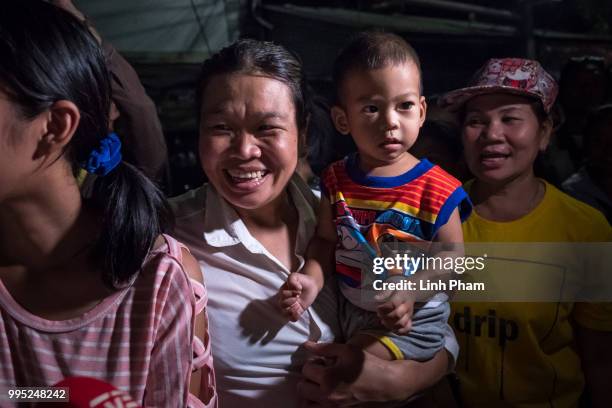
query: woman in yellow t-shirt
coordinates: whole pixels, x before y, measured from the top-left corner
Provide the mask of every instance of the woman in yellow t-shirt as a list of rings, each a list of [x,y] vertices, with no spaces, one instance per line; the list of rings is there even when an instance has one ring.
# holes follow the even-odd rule
[[[549,113],[557,93],[557,84],[536,61],[506,58],[489,60],[477,73],[469,86],[446,94],[441,100],[441,105],[460,113],[462,120],[462,136],[467,164],[476,178],[466,185],[474,206],[474,211],[463,227],[465,242],[602,242],[610,240],[610,227],[603,215],[591,207],[572,198],[534,175],[534,160],[547,146],[553,128]],[[579,405],[586,385],[589,406],[612,406],[606,387],[612,362],[612,307],[608,304],[559,302],[508,302],[454,303],[450,320],[462,350],[457,365],[461,388],[461,396],[465,406],[575,407]],[[494,274],[520,274],[521,266],[513,259],[495,263]],[[551,275],[557,274],[553,265],[548,265]]]

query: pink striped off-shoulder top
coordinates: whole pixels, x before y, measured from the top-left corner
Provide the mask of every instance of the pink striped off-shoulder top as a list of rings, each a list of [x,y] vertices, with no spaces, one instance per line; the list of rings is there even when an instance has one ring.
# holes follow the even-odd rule
[[[217,407],[217,399],[209,336],[202,340],[194,335],[195,315],[206,312],[207,295],[205,286],[189,278],[182,265],[182,244],[164,234],[165,244],[150,253],[133,284],[115,293],[83,315],[74,319],[58,321],[47,320],[31,314],[15,301],[0,280],[0,395],[7,396],[6,388],[18,386],[49,386],[69,376],[86,376],[103,380],[128,393],[145,407]],[[202,369],[199,399],[189,393],[191,371]],[[10,406],[9,402],[0,398],[0,406]]]

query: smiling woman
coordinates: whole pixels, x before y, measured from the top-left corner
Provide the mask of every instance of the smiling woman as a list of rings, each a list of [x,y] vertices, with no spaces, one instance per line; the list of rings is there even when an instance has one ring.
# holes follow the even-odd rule
[[[283,192],[297,165],[297,142],[299,133],[296,123],[291,91],[283,82],[269,77],[236,73],[238,74],[216,76],[206,87],[200,129],[200,152],[203,168],[209,179],[216,187],[220,195],[236,206],[239,212],[267,208],[274,210],[284,198]]]
[[[502,93],[477,96],[467,102],[465,109],[463,140],[465,157],[468,165],[473,174],[480,180],[499,185],[527,178],[533,177],[533,164],[538,154],[547,148],[552,128],[552,122],[550,118],[540,120],[536,114],[529,99],[523,96]]]
[[[277,306],[277,293],[291,272],[299,270],[304,263],[304,255],[317,223],[316,210],[318,203],[309,188],[294,173],[306,129],[307,117],[305,83],[299,61],[286,50],[273,43],[250,40],[241,40],[217,53],[203,64],[198,91],[201,163],[211,182],[172,200],[177,222],[176,231],[198,260],[208,286],[210,326],[221,405],[229,407],[256,406],[292,408],[299,405],[301,396],[312,407],[340,403],[353,405],[365,401],[385,401],[405,399],[438,381],[448,370],[447,351],[441,351],[432,359],[423,363],[412,361],[385,361],[346,344],[312,344],[307,341],[330,343],[341,337],[337,316],[337,300],[334,283],[326,284],[310,309],[294,322],[289,320]],[[326,366],[308,360],[308,350],[329,357],[333,364]],[[447,346],[454,350],[454,337],[450,333]]]
[[[474,211],[462,228],[466,242],[521,242],[533,247],[532,242],[595,242],[608,241],[612,235],[609,225],[603,215],[594,209],[562,193],[550,184],[534,175],[534,162],[539,152],[545,149],[549,141],[552,125],[549,113],[556,96],[556,83],[536,61],[508,58],[490,60],[477,74],[468,87],[451,92],[442,98],[442,103],[462,113],[462,138],[467,163],[475,178],[466,184],[474,205]],[[463,350],[457,366],[465,406],[487,406],[576,407],[585,396],[590,396],[590,403],[584,406],[610,407],[609,390],[605,384],[612,361],[612,354],[607,346],[612,340],[612,309],[609,304],[559,302],[555,303],[492,302],[464,304],[454,303],[451,319]],[[488,251],[489,257],[508,261],[485,271],[489,275],[513,273],[522,259],[522,254],[504,252],[503,245]],[[512,328],[511,340],[504,328],[494,329],[495,321]],[[550,257],[538,252],[538,261],[549,262]],[[471,323],[461,324],[474,318],[474,331]],[[483,320],[491,322],[487,327],[480,324]],[[525,288],[529,288],[530,281],[524,281]],[[609,269],[609,265],[598,265],[602,268]],[[559,269],[565,271],[566,264]]]

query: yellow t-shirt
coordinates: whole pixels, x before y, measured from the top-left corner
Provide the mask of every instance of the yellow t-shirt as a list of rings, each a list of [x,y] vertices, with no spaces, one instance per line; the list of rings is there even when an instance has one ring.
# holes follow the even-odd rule
[[[564,303],[532,303],[490,302],[486,303],[453,303],[450,322],[455,330],[461,350],[456,368],[461,382],[462,399],[467,407],[501,407],[505,406],[526,407],[576,407],[584,387],[584,380],[578,356],[572,347],[574,339],[571,321],[592,329],[612,331],[612,307],[608,304]],[[509,222],[495,222],[484,219],[474,212],[463,226],[464,242],[604,242],[610,240],[611,228],[603,215],[591,207],[572,198],[546,182],[546,192],[542,201],[532,212],[520,219]],[[493,273],[512,273],[512,265],[498,266]]]

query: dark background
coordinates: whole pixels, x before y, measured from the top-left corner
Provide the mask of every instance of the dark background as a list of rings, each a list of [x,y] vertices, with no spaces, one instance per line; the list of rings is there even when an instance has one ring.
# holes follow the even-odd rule
[[[286,1],[272,0],[250,1],[242,0],[231,3],[239,17],[236,36],[271,40],[282,44],[299,55],[314,89],[324,96],[329,96],[331,66],[338,51],[356,31],[371,29],[382,29],[402,35],[412,44],[421,58],[425,94],[430,101],[441,93],[464,85],[474,71],[488,59],[494,57],[527,57],[539,60],[549,72],[558,78],[563,65],[570,56],[595,55],[612,62],[612,2],[604,0],[523,1],[465,0],[457,1],[429,0],[376,0]],[[194,92],[199,63],[145,62],[127,52],[126,56],[138,71],[149,94],[156,102],[167,139],[170,157],[170,179],[167,184],[168,193],[174,195],[200,184],[203,180],[197,157],[197,133],[194,108]],[[201,17],[198,24],[208,24]]]

